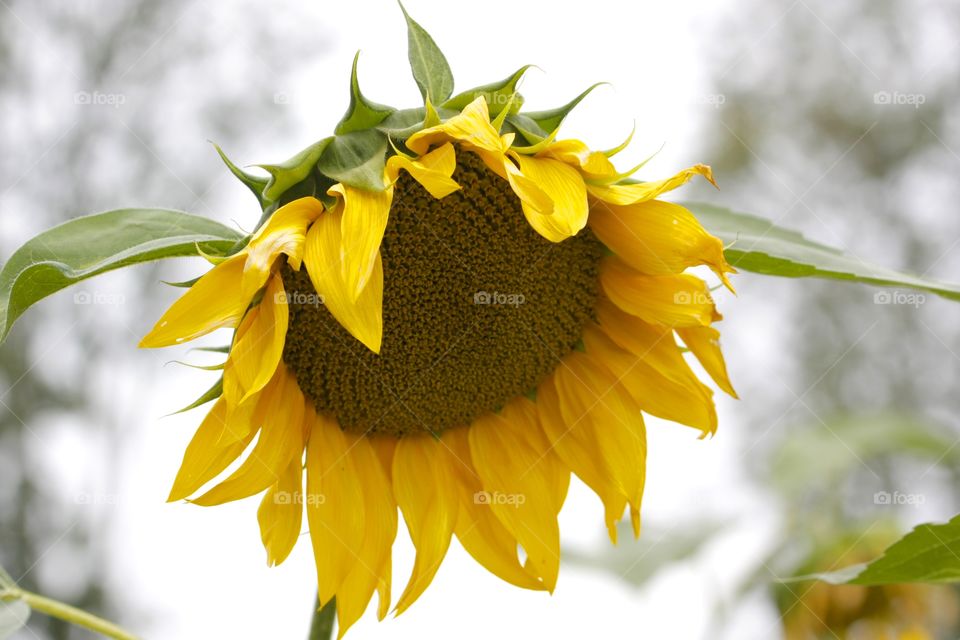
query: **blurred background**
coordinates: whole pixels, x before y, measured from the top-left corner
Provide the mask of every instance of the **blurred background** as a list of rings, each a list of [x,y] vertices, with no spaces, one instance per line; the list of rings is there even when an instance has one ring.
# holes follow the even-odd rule
[[[866,589],[781,581],[785,578],[870,559],[914,523],[947,518],[959,511],[960,427],[960,307],[931,295],[913,296],[837,282],[774,279],[744,274],[736,278],[738,297],[718,293],[726,355],[740,401],[719,397],[721,427],[715,438],[699,442],[688,429],[650,419],[649,465],[642,540],[609,547],[597,499],[576,483],[561,517],[566,557],[555,596],[518,591],[482,571],[456,544],[425,597],[400,618],[378,624],[371,612],[350,632],[354,638],[492,637],[881,638],[922,628],[932,638],[957,638],[960,600],[951,588]],[[618,161],[624,169],[664,147],[639,176],[657,179],[701,160],[712,165],[722,190],[695,183],[672,196],[703,199],[767,217],[861,258],[936,278],[960,282],[960,83],[960,5],[949,0],[594,2],[584,5],[494,0],[469,9],[426,0],[408,0],[407,7],[444,48],[461,89],[506,76],[525,62],[538,64],[521,87],[531,109],[559,105],[596,80],[609,80],[570,117],[563,133],[602,149],[615,146],[637,125],[634,142]],[[259,217],[255,200],[225,170],[208,141],[217,142],[239,164],[279,161],[330,132],[347,105],[350,60],[360,47],[360,81],[369,98],[398,106],[414,106],[420,98],[407,70],[403,19],[394,2],[368,0],[346,3],[102,0],[35,2],[0,0],[0,262],[43,228],[84,213],[134,205],[177,207],[250,229]],[[48,299],[19,322],[0,351],[0,564],[24,587],[101,614],[149,638],[306,638],[315,587],[309,544],[304,539],[284,566],[267,570],[255,520],[256,500],[207,509],[164,501],[199,412],[163,417],[187,404],[212,382],[212,374],[179,366],[173,359],[203,360],[185,349],[143,353],[134,346],[179,291],[159,283],[194,278],[204,267],[187,259],[110,274]],[[75,639],[89,636],[36,613],[18,638]],[[402,529],[394,557],[398,587],[412,566],[412,550]]]

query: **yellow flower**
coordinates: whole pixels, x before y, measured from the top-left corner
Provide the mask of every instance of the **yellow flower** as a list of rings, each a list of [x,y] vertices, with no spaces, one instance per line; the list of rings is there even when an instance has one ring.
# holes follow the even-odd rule
[[[480,96],[456,115],[407,137],[405,149],[387,158],[382,192],[337,182],[327,190],[327,206],[309,196],[279,207],[243,249],[216,265],[165,313],[140,346],[161,347],[200,337],[224,326],[236,329],[223,374],[223,390],[187,449],[169,500],[193,497],[249,449],[239,468],[191,501],[209,506],[264,493],[258,517],[270,565],[287,558],[301,531],[304,508],[315,554],[321,603],[336,597],[341,635],[361,616],[375,592],[379,595],[378,615],[382,620],[391,606],[391,550],[401,513],[416,550],[415,566],[394,608],[406,610],[429,586],[454,535],[478,563],[513,585],[552,592],[561,562],[558,517],[573,472],[601,498],[611,539],[627,507],[638,536],[647,449],[643,412],[686,424],[707,435],[717,428],[712,393],[692,372],[676,335],[722,389],[733,395],[713,324],[720,319],[706,283],[685,269],[705,265],[729,286],[722,246],[683,207],[655,199],[698,174],[711,179],[709,168],[698,165],[664,181],[626,184],[606,156],[575,140],[548,141],[537,147],[514,147],[514,133],[500,134]]]

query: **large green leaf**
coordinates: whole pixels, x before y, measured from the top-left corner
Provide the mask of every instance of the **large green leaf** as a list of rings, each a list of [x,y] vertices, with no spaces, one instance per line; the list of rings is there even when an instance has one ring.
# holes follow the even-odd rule
[[[818,277],[852,281],[883,286],[904,287],[932,292],[947,298],[960,301],[960,285],[946,283],[907,274],[866,262],[857,256],[807,239],[799,233],[776,226],[773,222],[751,215],[704,203],[686,202],[682,205],[690,209],[705,227],[724,242],[726,259],[736,268],[761,274],[788,277]]]
[[[170,257],[199,255],[198,249],[208,254],[224,254],[242,238],[240,233],[210,219],[168,209],[121,209],[73,219],[40,234],[18,249],[0,270],[0,343],[7,336],[14,321],[29,307],[45,297],[70,285],[104,272],[130,265]]]
[[[885,550],[881,557],[865,565],[855,565],[833,572],[802,576],[798,579],[814,578],[835,584],[879,585],[916,582],[931,583],[949,583],[960,582],[960,514],[946,523],[940,524],[927,523],[920,525]]]
[[[447,100],[452,94],[454,83],[452,72],[445,57],[433,39],[417,22],[412,19],[401,3],[401,7],[408,27],[408,58],[414,78],[425,101],[429,98],[433,104],[440,104]]]

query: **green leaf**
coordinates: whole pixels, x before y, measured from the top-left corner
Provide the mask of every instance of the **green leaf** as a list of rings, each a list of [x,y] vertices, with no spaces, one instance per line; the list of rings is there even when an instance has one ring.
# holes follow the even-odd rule
[[[335,128],[335,134],[340,135],[355,131],[373,128],[397,109],[370,101],[364,97],[360,90],[357,77],[357,65],[360,52],[358,50],[353,61],[350,84],[351,97],[347,112]]]
[[[960,301],[960,285],[944,283],[899,272],[866,262],[848,253],[807,239],[799,233],[779,227],[768,220],[708,204],[687,202],[682,204],[691,210],[705,228],[724,242],[726,259],[736,268],[761,274],[785,277],[814,277],[846,280],[882,286],[905,287],[935,293],[949,299]],[[885,294],[877,293],[878,299]]]
[[[521,129],[538,136],[543,137],[556,130],[575,107],[596,88],[607,83],[601,82],[591,86],[565,105],[554,109],[518,114],[519,117],[514,116],[514,125]],[[531,144],[538,143],[540,139],[528,139]],[[536,127],[530,127],[530,122],[535,123]]]
[[[402,3],[398,2],[405,17],[408,29],[408,56],[413,76],[420,90],[422,97],[426,100],[428,96],[434,104],[442,104],[451,96],[454,85],[453,75],[445,57],[431,36],[415,21],[410,17]]]
[[[385,189],[384,170],[388,143],[386,134],[377,130],[364,130],[336,136],[331,141],[320,158],[317,168],[326,176],[336,181],[372,191],[381,191]]]
[[[427,107],[399,110],[393,113],[376,128],[391,138],[398,140],[405,140],[414,133],[424,128],[427,117]],[[442,122],[458,113],[453,110],[440,107],[433,110]]]
[[[221,159],[226,165],[233,175],[236,177],[252,191],[263,209],[264,203],[263,193],[270,181],[269,178],[254,175],[242,169],[233,163],[225,154],[219,145],[212,143]]]
[[[946,523],[940,524],[928,523],[920,525],[886,549],[881,557],[865,565],[854,565],[834,572],[813,574],[796,578],[792,581],[814,578],[835,584],[855,584],[867,586],[906,583],[951,583],[960,582],[960,514]]]
[[[171,257],[198,255],[198,246],[207,251],[228,251],[242,238],[240,233],[210,219],[178,211],[163,209],[121,209],[73,219],[40,234],[26,243],[13,254],[0,271],[0,343],[6,338],[14,321],[29,307],[45,297],[70,285],[101,273],[129,265]]]
[[[511,98],[516,92],[517,85],[525,73],[532,65],[525,65],[510,76],[500,81],[476,87],[460,93],[446,101],[441,106],[447,108],[460,111],[475,100],[478,96],[483,96],[488,106],[491,115],[496,116],[507,106]],[[516,97],[510,111],[518,111],[522,105],[522,98]]]

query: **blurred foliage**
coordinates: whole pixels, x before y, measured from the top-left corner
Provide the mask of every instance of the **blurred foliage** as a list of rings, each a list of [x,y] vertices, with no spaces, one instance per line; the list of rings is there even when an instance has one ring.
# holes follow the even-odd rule
[[[276,107],[288,71],[282,60],[321,55],[325,47],[317,33],[287,30],[295,11],[262,20],[252,1],[218,15],[196,0],[162,2],[107,0],[43,3],[7,0],[0,6],[0,147],[0,256],[7,256],[32,234],[79,214],[118,206],[157,204],[196,211],[225,220],[211,208],[218,179],[226,174],[212,148],[201,146],[206,138],[229,140],[238,149],[265,135],[281,135],[291,125],[285,111]],[[102,386],[104,372],[119,372],[132,356],[138,319],[159,313],[143,284],[157,280],[150,267],[138,269],[117,285],[126,301],[122,309],[88,309],[77,315],[68,295],[43,303],[31,321],[18,325],[0,351],[0,561],[23,588],[55,597],[97,614],[128,623],[142,615],[111,583],[108,540],[102,535],[115,512],[112,504],[86,504],[58,488],[58,478],[50,476],[51,445],[57,439],[56,425],[62,421],[80,422],[85,446],[75,451],[79,468],[92,470],[84,485],[115,487],[116,468],[95,461],[118,459],[126,440],[125,433],[138,425],[139,415],[121,415]],[[34,615],[29,622],[30,638],[55,639],[89,637],[85,633],[46,616]],[[243,69],[242,73],[222,74],[224,68]]]

